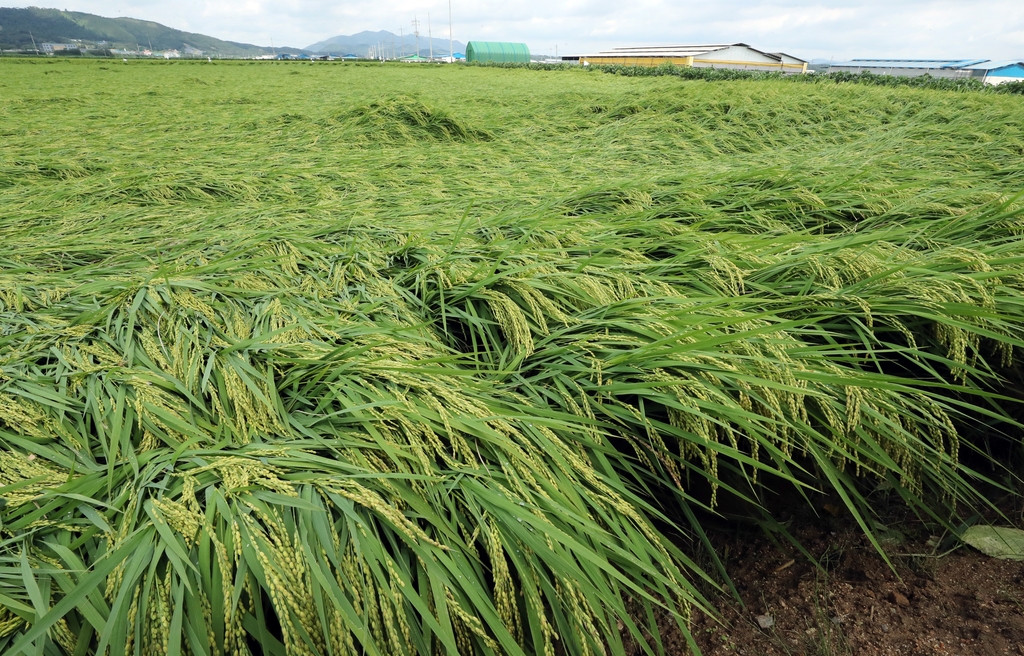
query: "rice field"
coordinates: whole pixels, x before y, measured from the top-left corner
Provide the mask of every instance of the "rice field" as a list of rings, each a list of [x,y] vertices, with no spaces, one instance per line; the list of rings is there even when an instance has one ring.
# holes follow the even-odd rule
[[[714,82],[587,72],[309,63],[60,61],[0,59],[0,559],[0,653],[11,654],[661,654],[656,618],[675,617],[683,632],[716,574],[702,522],[719,514],[753,513],[782,493],[812,504],[834,497],[874,540],[873,504],[884,495],[949,525],[988,502],[983,490],[1017,485],[1011,468],[1021,462],[1024,388],[1024,100],[1018,96],[774,80]]]

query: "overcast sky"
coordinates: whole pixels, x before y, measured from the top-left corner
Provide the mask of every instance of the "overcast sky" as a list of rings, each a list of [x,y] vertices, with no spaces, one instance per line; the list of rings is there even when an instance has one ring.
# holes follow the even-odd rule
[[[534,53],[583,53],[621,45],[745,42],[760,49],[788,52],[802,58],[886,57],[1024,59],[1024,0],[806,0],[687,2],[680,0],[488,0],[482,1],[452,0],[454,39],[525,41]],[[370,30],[410,31],[415,17],[422,21],[421,34],[426,32],[428,11],[435,37],[448,37],[448,5],[446,0],[216,0],[60,0],[60,8],[112,17],[123,16],[156,21],[172,27],[228,40],[268,45],[303,47],[332,36]],[[4,6],[51,6],[44,0],[13,4],[0,0]]]

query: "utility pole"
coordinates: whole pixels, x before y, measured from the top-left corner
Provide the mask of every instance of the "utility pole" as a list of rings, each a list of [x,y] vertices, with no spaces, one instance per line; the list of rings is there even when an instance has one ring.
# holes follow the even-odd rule
[[[34,40],[34,35],[33,37],[32,33],[30,29],[30,37],[32,41],[33,45],[33,49],[36,54],[38,55],[38,48]]]
[[[430,15],[428,11],[428,39],[430,51],[430,60],[433,61],[432,40],[432,33],[431,28]]]
[[[400,56],[404,58],[404,34],[403,29],[404,28],[400,27]]]
[[[419,24],[418,17],[414,16],[414,20],[412,23],[414,30],[415,41],[416,45],[416,49],[415,56],[419,57],[420,52],[419,43],[419,31],[418,33]]]
[[[271,36],[270,40],[272,48],[273,57],[276,59],[276,49],[275,49],[272,37]]]
[[[451,62],[454,63],[454,57],[452,33],[452,21],[451,0],[449,0],[449,33],[450,47],[449,54]]]

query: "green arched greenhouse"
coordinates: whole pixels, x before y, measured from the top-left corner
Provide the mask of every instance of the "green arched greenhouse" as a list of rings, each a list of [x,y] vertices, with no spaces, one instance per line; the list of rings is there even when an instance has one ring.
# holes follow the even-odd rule
[[[510,62],[525,63],[530,62],[530,52],[528,46],[523,43],[499,42],[470,41],[466,48],[466,62],[491,62],[506,63]]]

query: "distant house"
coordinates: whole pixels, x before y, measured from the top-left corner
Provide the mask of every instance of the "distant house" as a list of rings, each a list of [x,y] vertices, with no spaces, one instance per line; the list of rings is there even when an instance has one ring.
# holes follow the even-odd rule
[[[583,65],[612,64],[631,66],[657,66],[668,63],[679,66],[701,68],[722,68],[726,69],[791,73],[806,73],[808,62],[784,53],[770,53],[758,50],[744,43],[732,44],[621,47],[591,55],[583,55],[564,59],[577,60]]]
[[[173,49],[169,50],[163,52],[162,55],[165,59],[180,58],[181,54],[178,50]]]
[[[195,48],[187,44],[184,44],[183,52],[187,56],[203,56],[203,51]]]
[[[847,72],[858,73],[869,72],[874,74],[913,77],[927,75],[934,78],[957,79],[973,78],[988,84],[998,84],[1024,79],[1024,60],[1010,60],[996,61],[983,59],[951,60],[876,59],[854,59],[849,61],[834,63],[829,68],[830,72]]]
[[[69,50],[79,49],[81,47],[77,44],[67,43],[42,43],[40,47],[43,52],[47,54]]]

